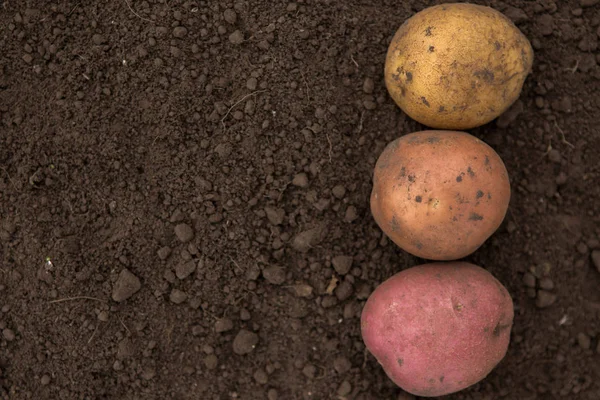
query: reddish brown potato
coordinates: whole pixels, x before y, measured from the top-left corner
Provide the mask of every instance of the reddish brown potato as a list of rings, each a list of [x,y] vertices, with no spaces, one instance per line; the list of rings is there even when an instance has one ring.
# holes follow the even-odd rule
[[[455,260],[473,253],[498,229],[507,212],[511,193],[508,175],[503,162],[496,152],[482,141],[467,133],[454,131],[422,131],[403,136],[390,143],[381,154],[375,167],[370,205],[373,217],[378,225],[391,240],[404,250],[419,257],[432,260]]]
[[[514,313],[512,300],[506,288],[486,270],[472,264],[460,262],[426,264],[404,270],[385,281],[371,294],[362,311],[361,320],[362,338],[367,348],[379,362],[390,379],[403,389],[415,395],[427,397],[439,396],[459,391],[484,379],[504,357],[508,348]]]

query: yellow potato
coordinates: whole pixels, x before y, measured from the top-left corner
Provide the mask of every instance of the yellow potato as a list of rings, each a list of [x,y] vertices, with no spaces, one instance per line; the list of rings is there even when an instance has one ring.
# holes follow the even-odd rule
[[[385,66],[385,82],[390,95],[403,111],[418,122],[433,128],[459,130],[469,129],[490,122],[510,107],[519,97],[524,81],[531,70],[534,56],[530,42],[514,24],[501,13],[489,7],[460,3],[453,3],[430,7],[412,16],[398,29],[388,49]]]

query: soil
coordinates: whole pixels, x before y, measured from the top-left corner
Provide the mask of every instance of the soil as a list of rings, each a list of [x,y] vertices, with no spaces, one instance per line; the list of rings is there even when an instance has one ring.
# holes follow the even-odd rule
[[[261,0],[238,1],[123,0],[107,2],[3,0],[0,11],[0,399],[412,399],[389,380],[361,341],[359,314],[371,290],[395,272],[423,263],[394,246],[374,223],[369,207],[372,171],[383,146],[399,136],[425,128],[403,114],[389,96],[382,80],[384,56],[395,30],[406,18],[435,1],[300,0],[296,3]],[[497,120],[471,132],[492,145],[506,163],[513,189],[510,210],[501,228],[469,260],[488,269],[507,287],[515,302],[515,321],[508,355],[484,381],[445,399],[600,399],[600,131],[600,55],[598,51],[600,8],[598,0],[481,1],[507,14],[533,43],[536,59],[517,105]]]

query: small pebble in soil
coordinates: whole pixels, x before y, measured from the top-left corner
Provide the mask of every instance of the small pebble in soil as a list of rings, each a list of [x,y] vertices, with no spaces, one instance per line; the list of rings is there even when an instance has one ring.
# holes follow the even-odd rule
[[[369,77],[366,77],[363,83],[363,91],[367,94],[372,94],[374,90],[374,86],[375,87],[373,79]]]
[[[169,298],[172,303],[176,304],[180,304],[184,302],[187,298],[187,294],[184,292],[176,288],[173,288],[171,292]]]
[[[238,333],[234,339],[233,344],[233,352],[239,355],[244,355],[249,353],[253,351],[259,341],[258,335],[256,333],[249,331],[245,329],[241,329]]]
[[[586,350],[590,349],[591,345],[591,339],[586,333],[580,332],[577,336],[577,341],[579,345],[582,349]]]
[[[226,9],[223,15],[226,22],[233,25],[236,21],[237,19],[237,15],[234,10],[230,9]]]
[[[316,368],[315,366],[311,364],[308,364],[304,366],[302,372],[308,379],[313,379],[315,376],[316,372]]]
[[[533,288],[536,286],[536,279],[534,275],[528,272],[526,272],[523,277],[523,282],[526,287]]]
[[[553,293],[549,292],[545,290],[539,290],[537,294],[536,302],[536,306],[539,308],[545,308],[550,306],[555,303],[557,299],[557,295]]]
[[[350,223],[354,221],[358,218],[358,215],[356,207],[352,206],[349,206],[346,211],[344,219],[345,221]]]
[[[285,217],[285,211],[282,209],[270,207],[265,207],[264,210],[268,220],[272,225],[280,225],[282,224]]]
[[[187,35],[188,31],[187,28],[180,26],[173,28],[173,36],[177,38],[183,38]]]
[[[41,385],[43,385],[45,386],[49,384],[51,380],[51,377],[49,375],[45,374],[41,377],[40,381]]]
[[[175,273],[178,279],[182,280],[186,278],[193,273],[196,269],[196,261],[194,260],[189,260],[189,261],[182,263],[178,264],[175,268]]]
[[[115,362],[113,364],[113,368],[115,371],[119,371],[123,369],[123,365],[121,361],[119,360],[115,360]]]
[[[295,175],[292,181],[292,185],[302,188],[304,188],[308,187],[309,183],[306,173],[300,173]]]
[[[241,44],[244,40],[244,36],[242,32],[238,30],[237,30],[230,34],[229,36],[229,40],[232,44],[237,45]]]
[[[343,375],[344,374],[350,370],[352,366],[351,362],[345,357],[344,356],[340,356],[335,359],[333,364],[336,371],[339,375]]]
[[[109,314],[105,309],[98,314],[98,320],[102,322],[107,322],[109,318]]]
[[[272,388],[273,389],[269,389],[269,390],[267,393],[267,399],[270,400],[277,400],[278,398],[278,394],[277,390]]]
[[[340,200],[343,199],[346,193],[346,191],[345,187],[341,185],[336,185],[332,190],[332,192],[333,196]]]
[[[352,295],[353,291],[353,287],[351,283],[345,280],[339,284],[335,290],[335,294],[339,301],[343,301],[347,299]]]
[[[193,239],[194,235],[194,233],[192,229],[188,224],[182,223],[177,225],[176,225],[174,229],[175,234],[180,241],[184,243],[189,241]]]
[[[249,311],[245,308],[244,308],[240,310],[240,319],[243,321],[247,321],[251,319],[251,315]]]
[[[5,340],[9,342],[11,342],[15,339],[15,335],[13,331],[11,329],[7,328],[5,328],[4,330],[3,328],[2,334]]]
[[[350,270],[352,266],[353,261],[353,257],[351,256],[339,255],[341,256],[337,256],[332,259],[332,264],[335,270],[338,274],[343,275],[347,274]]]
[[[342,397],[344,397],[348,395],[352,391],[352,387],[350,383],[346,380],[344,380],[340,385],[337,390],[337,394]]]
[[[222,318],[218,320],[217,320],[215,324],[215,331],[218,333],[226,332],[231,330],[232,328],[233,330],[233,322],[231,319],[227,318]]]
[[[208,354],[204,359],[204,363],[206,367],[208,370],[212,370],[216,368],[218,364],[218,359],[216,355],[214,354]]]
[[[326,228],[323,226],[320,226],[304,231],[295,236],[292,242],[292,246],[296,251],[301,252],[307,252],[313,247],[319,244],[324,238],[327,232]]]
[[[123,269],[120,273],[118,278],[114,285],[112,295],[112,299],[117,302],[121,302],[126,300],[141,289],[141,283],[138,277],[136,276],[127,269]]]
[[[167,246],[163,246],[165,247],[161,247],[157,252],[157,256],[162,260],[166,260],[168,258],[172,251],[170,247]]]
[[[268,376],[264,369],[260,368],[254,372],[253,376],[256,382],[262,385],[264,385],[268,383]]]
[[[272,265],[265,268],[262,272],[264,278],[270,283],[276,285],[280,285],[284,283],[286,278],[286,273],[284,268]]]
[[[313,294],[313,289],[310,285],[306,284],[295,284],[294,287],[295,295],[298,297],[309,297]]]

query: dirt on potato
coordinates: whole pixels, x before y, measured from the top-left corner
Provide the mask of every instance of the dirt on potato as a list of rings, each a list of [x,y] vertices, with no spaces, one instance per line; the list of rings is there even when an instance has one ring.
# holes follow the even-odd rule
[[[405,254],[384,237],[369,212],[372,172],[384,146],[400,135],[426,129],[403,114],[388,95],[382,76],[387,48],[397,28],[408,17],[437,1],[241,1],[123,0],[108,2],[3,0],[0,9],[0,399],[394,399],[403,396],[365,349],[360,334],[359,313],[372,288],[400,270],[424,262]],[[513,296],[516,309],[508,355],[486,380],[447,399],[600,399],[600,189],[598,111],[600,104],[598,41],[600,5],[594,0],[475,1],[502,10],[531,39],[536,61],[519,100],[497,120],[471,132],[498,151],[509,171],[513,192],[507,218],[495,235],[468,260],[491,271]]]

